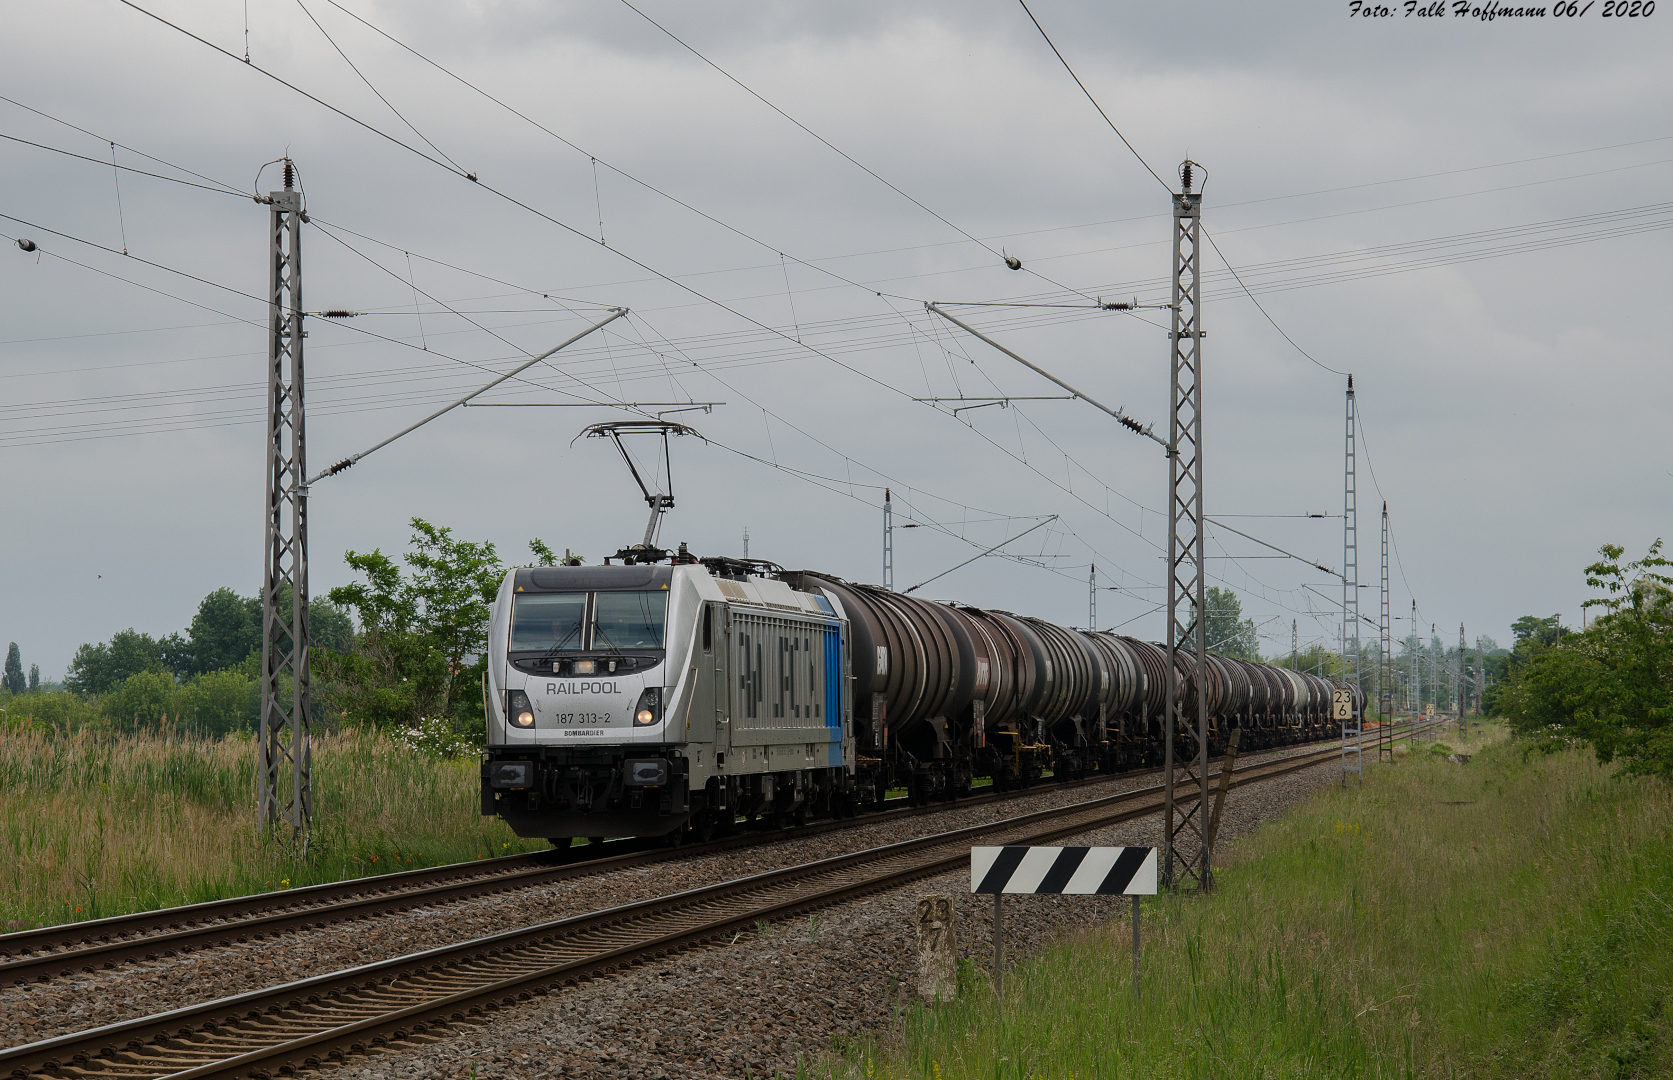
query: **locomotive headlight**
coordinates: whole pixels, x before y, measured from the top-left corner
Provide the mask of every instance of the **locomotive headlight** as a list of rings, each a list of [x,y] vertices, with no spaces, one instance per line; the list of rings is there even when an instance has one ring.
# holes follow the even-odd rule
[[[522,690],[508,690],[506,715],[512,726],[525,729],[534,727],[535,721],[531,703],[527,693]]]
[[[634,714],[634,726],[648,726],[656,723],[661,719],[662,691],[660,687],[649,687],[644,690],[640,698]]]
[[[574,675],[593,675],[596,671],[597,661],[590,659],[577,659],[572,662],[571,670]]]

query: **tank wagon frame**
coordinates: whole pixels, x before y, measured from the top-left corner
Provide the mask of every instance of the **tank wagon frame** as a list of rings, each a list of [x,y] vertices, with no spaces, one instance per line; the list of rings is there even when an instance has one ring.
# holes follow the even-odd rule
[[[682,549],[667,563],[518,569],[507,574],[492,609],[484,692],[488,732],[481,773],[483,815],[501,815],[518,834],[566,844],[574,836],[712,836],[736,829],[739,818],[785,824],[819,816],[850,816],[881,804],[887,791],[905,789],[914,803],[957,798],[986,777],[1000,790],[1039,783],[1048,771],[1062,780],[1155,765],[1162,761],[1166,649],[1134,638],[1073,629],[1006,612],[926,600],[812,571],[788,571],[766,562],[688,556]],[[1180,715],[1194,715],[1196,694],[1207,695],[1211,752],[1219,752],[1237,727],[1245,751],[1319,738],[1329,733],[1333,680],[1216,654],[1198,672],[1194,657],[1180,653]]]

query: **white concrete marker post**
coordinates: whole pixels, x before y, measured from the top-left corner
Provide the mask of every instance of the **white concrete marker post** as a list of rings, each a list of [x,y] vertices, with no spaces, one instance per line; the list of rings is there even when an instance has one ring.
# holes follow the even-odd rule
[[[1002,896],[1006,894],[1128,895],[1133,905],[1133,962],[1135,1002],[1139,993],[1140,950],[1139,896],[1157,894],[1157,850],[1149,847],[972,847],[971,893],[995,896],[994,919],[994,981],[996,996],[1002,1004],[1003,992],[1002,946],[1003,942]]]
[[[947,894],[934,894],[918,899],[916,909],[916,921],[918,952],[918,990],[920,998],[928,1005],[954,999],[957,994],[957,942],[956,911],[952,896]]]

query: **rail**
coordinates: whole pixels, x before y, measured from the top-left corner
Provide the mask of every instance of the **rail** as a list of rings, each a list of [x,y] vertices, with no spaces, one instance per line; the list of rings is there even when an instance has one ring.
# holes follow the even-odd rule
[[[276,1075],[335,1063],[394,1043],[427,1041],[510,1005],[752,927],[964,867],[971,844],[1043,844],[1161,811],[1163,788],[1154,786],[744,877],[733,881],[571,917],[0,1051],[0,1074],[21,1078],[68,1073],[86,1077],[170,1077],[175,1080]],[[1333,747],[1233,770],[1232,788],[1291,774],[1333,760]]]
[[[602,855],[577,861],[571,852],[587,852],[587,848],[529,853],[223,899],[0,935],[0,987],[43,982],[80,973],[91,973],[232,944],[263,940],[285,933],[326,928],[332,925],[679,858],[691,857],[1013,800],[1050,791],[1074,789],[1158,771],[1140,770],[1123,774],[1104,774],[1002,793],[994,792],[913,808],[899,798],[892,809],[848,819],[824,820],[789,829],[750,831],[705,843],[647,849],[629,840],[607,842]]]

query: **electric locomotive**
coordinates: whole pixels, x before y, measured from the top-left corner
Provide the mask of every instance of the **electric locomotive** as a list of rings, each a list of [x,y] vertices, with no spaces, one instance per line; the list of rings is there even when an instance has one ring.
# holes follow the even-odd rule
[[[847,673],[847,622],[832,595],[751,573],[747,564],[675,556],[672,564],[536,567],[508,572],[493,605],[485,691],[488,737],[482,772],[482,813],[501,815],[518,835],[550,838],[678,835],[689,825],[704,837],[730,826],[738,814],[797,820],[846,808],[855,763]]]

